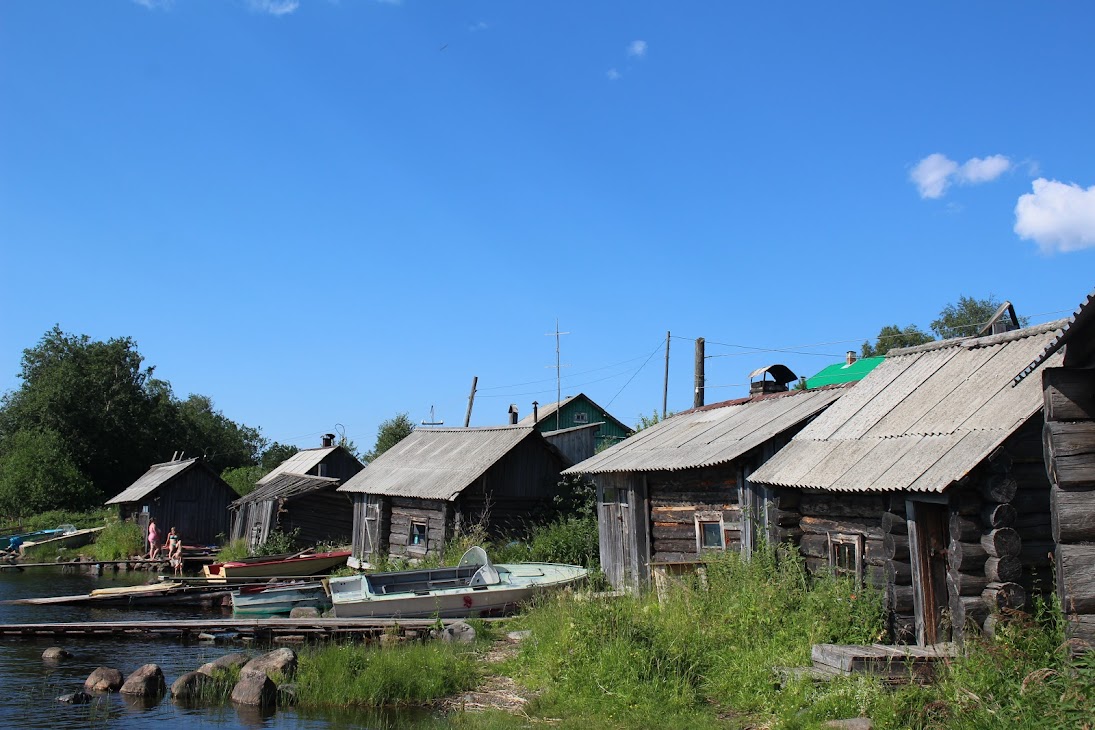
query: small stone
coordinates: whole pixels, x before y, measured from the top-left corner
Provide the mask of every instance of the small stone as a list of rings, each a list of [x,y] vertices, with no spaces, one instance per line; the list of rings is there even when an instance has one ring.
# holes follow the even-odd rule
[[[73,658],[73,654],[62,648],[54,646],[48,648],[43,652],[42,657],[43,660],[49,662],[57,662]]]
[[[474,643],[476,636],[475,629],[465,622],[456,622],[440,630],[435,630],[431,632],[431,637],[446,643]]]
[[[90,695],[82,691],[75,692],[64,694],[56,698],[57,702],[72,704],[87,704],[91,702],[92,698]]]
[[[835,730],[872,730],[873,724],[869,718],[852,718],[846,719],[834,720],[824,723],[823,727],[828,728],[832,728]]]
[[[278,675],[285,679],[291,679],[295,674],[297,666],[297,654],[291,649],[286,647],[275,650],[251,660],[242,668],[240,673],[241,677],[262,674],[267,676]]]
[[[113,692],[117,691],[122,687],[124,680],[120,671],[116,669],[104,667],[99,667],[90,674],[84,685],[85,690],[89,692]]]
[[[170,693],[173,698],[184,700],[200,699],[205,689],[216,685],[216,681],[208,674],[198,671],[193,671],[182,675],[171,685]]]
[[[278,692],[277,687],[264,673],[256,672],[245,676],[234,686],[231,695],[231,701],[237,704],[264,707],[276,706]]]
[[[197,671],[207,675],[212,675],[219,671],[231,671],[242,667],[247,664],[250,658],[246,654],[240,653],[230,653],[205,664],[200,667]]]
[[[295,607],[290,611],[289,618],[293,619],[304,618],[317,618],[321,615],[319,609],[315,607]]]
[[[531,630],[522,630],[520,631],[515,631],[507,633],[507,638],[512,641],[519,642],[523,641],[531,636]]]
[[[151,697],[162,695],[167,687],[162,670],[154,662],[142,666],[132,673],[125,681],[120,690],[124,694]]]

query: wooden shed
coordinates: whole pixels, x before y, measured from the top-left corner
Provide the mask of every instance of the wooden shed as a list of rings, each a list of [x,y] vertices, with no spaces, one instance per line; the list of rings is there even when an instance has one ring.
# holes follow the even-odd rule
[[[544,405],[534,404],[534,410],[519,421],[519,425],[534,426],[543,433],[568,429],[597,423],[601,424],[596,435],[596,448],[603,448],[619,442],[631,435],[634,431],[609,413],[582,392],[575,396],[567,396],[561,401]]]
[[[1015,374],[1044,350],[1064,321],[992,335],[949,340],[893,351],[853,389],[799,433],[750,479],[767,487],[780,514],[801,533],[799,545],[811,568],[858,576],[885,589],[893,639],[927,645],[961,636],[969,626],[984,627],[995,607],[1023,607],[1031,595],[1053,589],[1050,487],[1042,461],[1043,394],[1037,378],[1015,383]],[[1059,367],[1061,357],[1055,353],[1044,364]]]
[[[258,524],[257,544],[265,543],[273,529],[288,533],[299,530],[298,539],[307,545],[325,542],[349,542],[352,534],[353,516],[352,500],[346,495],[337,493],[338,487],[366,467],[357,458],[342,446],[333,446],[325,436],[325,445],[319,448],[302,450],[287,459],[258,481],[255,490],[232,503],[232,539],[255,539],[254,528]]]
[[[1045,465],[1051,486],[1052,538],[1056,545],[1055,553],[1057,588],[1062,607],[1068,616],[1070,634],[1095,643],[1095,295],[1094,291],[1084,301],[1060,332],[1016,379],[1018,383],[1028,378],[1041,385],[1045,417],[1043,436]]]
[[[200,458],[155,464],[129,487],[108,501],[106,505],[118,505],[122,519],[135,519],[145,531],[150,517],[155,519],[162,535],[174,526],[186,544],[213,544],[224,540],[229,530],[228,505],[239,495]]]
[[[495,534],[519,527],[554,494],[562,470],[571,463],[531,425],[456,429],[417,429],[343,485],[338,491],[352,495],[354,502],[353,562],[364,562],[379,555],[419,558],[438,552],[463,527],[484,521],[488,530]]]
[[[784,384],[760,380],[749,397],[704,406],[675,415],[568,469],[563,473],[589,475],[596,481],[602,570],[616,588],[636,589],[646,586],[653,572],[700,561],[711,551],[750,550],[761,541],[792,538],[787,528],[796,527],[783,512],[771,508],[768,492],[751,481],[750,475],[811,419],[837,401],[851,385],[838,385],[812,391],[786,391]]]

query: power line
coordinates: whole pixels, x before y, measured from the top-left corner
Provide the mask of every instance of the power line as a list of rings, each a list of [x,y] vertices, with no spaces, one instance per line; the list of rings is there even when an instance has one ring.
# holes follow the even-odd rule
[[[612,403],[645,367],[656,353],[662,349],[662,343],[660,339],[658,344],[643,363],[613,397],[606,403],[606,408],[612,404]]]

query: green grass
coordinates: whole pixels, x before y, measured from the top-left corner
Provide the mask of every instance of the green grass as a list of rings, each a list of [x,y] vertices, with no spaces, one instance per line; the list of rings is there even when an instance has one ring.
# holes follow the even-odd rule
[[[102,526],[112,517],[116,516],[117,510],[109,508],[103,508],[94,510],[82,511],[54,510],[31,516],[18,521],[4,521],[0,526],[0,532],[6,533],[17,532],[27,532],[44,529],[53,529],[62,524],[72,524],[79,529]]]
[[[86,548],[96,560],[120,560],[145,554],[145,538],[139,525],[133,522],[123,522],[115,521],[109,523],[104,529],[96,535],[95,542]]]
[[[249,557],[249,541],[245,538],[239,538],[229,542],[220,549],[216,554],[216,561],[221,562],[234,561]]]
[[[304,650],[300,655],[296,683],[298,690],[298,704],[302,707],[374,707],[416,705],[425,704],[470,689],[476,685],[480,677],[475,652],[466,646],[429,642],[400,644],[390,647],[371,645],[349,644]]]

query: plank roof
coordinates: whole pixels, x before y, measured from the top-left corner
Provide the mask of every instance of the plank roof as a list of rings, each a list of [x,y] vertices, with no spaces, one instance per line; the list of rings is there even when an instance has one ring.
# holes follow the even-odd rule
[[[185,472],[199,462],[199,457],[186,460],[167,462],[154,465],[132,484],[117,495],[106,502],[107,505],[128,503],[138,501],[154,491],[171,479]]]
[[[273,479],[260,486],[231,504],[235,506],[274,499],[288,499],[325,488],[339,485],[340,480],[336,478],[287,473],[283,473],[278,475]]]
[[[658,471],[674,471],[715,465],[730,462],[774,437],[814,416],[839,399],[852,384],[841,384],[810,391],[792,391],[760,395],[713,404],[677,414],[564,471],[563,474],[592,474],[618,472]]]
[[[527,438],[544,439],[532,424],[494,427],[440,429],[417,429],[348,480],[338,491],[452,501],[464,490]],[[555,449],[544,441],[545,448]]]
[[[287,473],[303,475],[320,464],[327,456],[342,447],[338,446],[330,446],[301,450],[289,457],[267,474],[257,481],[258,486],[269,483],[282,474]]]
[[[795,436],[791,442],[749,477],[751,481],[772,485],[838,491],[907,491],[939,493],[966,475],[1043,406],[1043,393],[1036,379],[1016,383],[1014,375],[1043,351],[1065,321],[1059,321],[986,337],[960,338],[891,351],[855,388]]]

